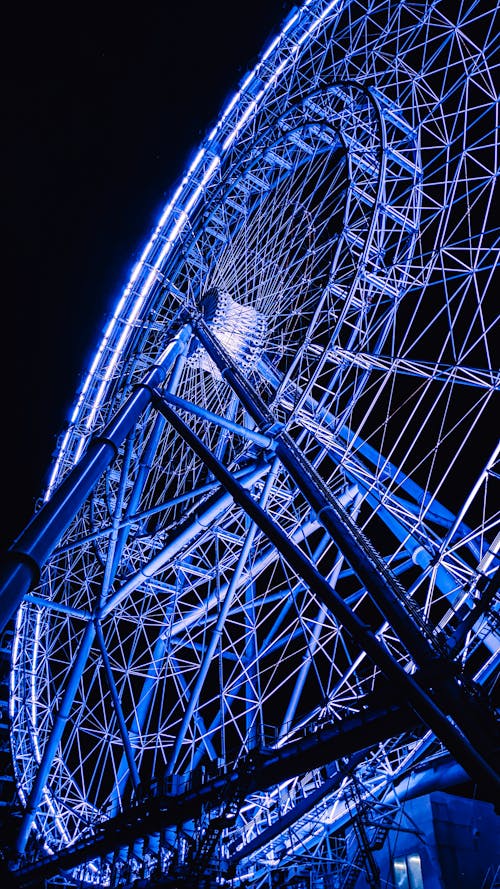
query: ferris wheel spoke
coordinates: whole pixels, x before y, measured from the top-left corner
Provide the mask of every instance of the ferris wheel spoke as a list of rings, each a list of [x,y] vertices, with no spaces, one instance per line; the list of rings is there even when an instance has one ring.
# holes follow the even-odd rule
[[[280,737],[287,733],[292,723],[295,719],[296,713],[314,657],[315,653],[319,646],[324,624],[327,616],[327,613],[324,607],[320,607],[314,621],[314,629],[306,650],[303,663],[297,676],[295,684],[291,692],[289,701],[283,719],[280,729]],[[336,563],[329,578],[330,583],[335,584],[342,564],[342,558],[339,558]],[[323,538],[325,544],[327,538]],[[325,693],[325,699],[329,696]]]
[[[95,625],[89,621],[86,626],[78,648],[77,654],[71,668],[65,690],[49,736],[46,742],[29,798],[18,835],[17,846],[19,852],[23,852],[39,804],[47,782],[57,749],[70,715],[73,703],[95,636]]]
[[[228,581],[224,581],[217,593],[211,595],[197,607],[191,608],[178,617],[174,619],[170,630],[172,640],[182,634],[201,619],[210,620],[210,615],[214,614],[219,602],[224,601],[228,587]],[[270,543],[266,543],[267,538],[260,533],[260,544],[258,554],[251,564],[251,573],[254,578],[259,577],[271,567],[276,558],[276,553],[274,548]],[[290,535],[290,539],[296,544],[304,544],[320,527],[318,521],[306,515]],[[355,500],[357,493],[357,488],[352,487],[340,495],[339,501],[345,508],[349,508]],[[262,644],[262,649],[266,650],[275,632],[270,630]],[[241,585],[248,583],[248,574],[243,571],[240,581]],[[266,595],[266,601],[272,602],[272,597],[268,591]],[[282,593],[276,592],[276,598],[283,599]],[[277,627],[284,617],[284,613],[278,618]]]
[[[275,658],[276,652],[280,656],[282,649],[290,640],[290,633],[287,625],[284,631],[283,626],[293,608],[293,595],[289,595],[280,604],[274,622],[260,648],[260,656]],[[212,738],[222,724],[223,720],[227,718],[229,699],[224,696],[221,701],[219,710],[209,727],[208,734]],[[239,696],[247,680],[246,668],[244,667],[235,672],[232,687],[232,693],[235,697]],[[199,759],[200,751],[194,759],[195,766]],[[303,588],[299,581],[296,589]]]
[[[116,547],[117,555],[123,552],[130,529],[131,524],[138,521],[142,523],[149,516],[149,512],[137,514],[141,497],[153,459],[157,449],[164,425],[164,419],[157,414],[146,445],[138,463],[138,470],[128,502],[122,524],[119,529],[119,536]]]
[[[127,729],[120,698],[114,678],[100,622],[96,621],[96,637],[99,649],[103,660],[108,686],[111,693],[114,708],[119,727],[121,737],[131,779],[135,792],[138,789],[140,782],[139,774],[136,766],[129,733]]]
[[[433,641],[423,620],[419,619],[415,609],[410,619],[402,604],[404,593],[378,555],[373,547],[351,521],[343,509],[337,504],[313,467],[304,457],[291,438],[278,431],[276,438],[276,452],[298,487],[310,505],[321,518],[321,522],[341,548],[358,575],[366,584],[377,604],[393,623],[418,662],[422,664],[430,657]],[[198,324],[196,328],[197,336],[201,339],[212,358],[224,372],[231,385],[238,394],[258,425],[263,429],[272,428],[273,418],[259,398],[257,394],[244,386],[240,375],[228,356],[213,340],[208,330]],[[169,410],[167,414],[175,426],[174,415]],[[159,410],[166,410],[157,401]],[[413,619],[417,619],[415,627]]]
[[[187,764],[186,772],[195,771],[201,760],[208,758],[212,762],[217,762],[218,758],[218,747],[215,745],[213,737],[217,727],[213,725],[207,726],[203,714],[200,710],[195,710],[193,717],[193,738],[191,742],[191,748],[189,752],[189,764]],[[187,680],[180,665],[173,658],[172,667],[175,671],[180,685],[182,689],[183,698],[187,701],[189,700],[189,689]],[[162,774],[166,774],[163,758],[161,768]],[[165,756],[169,755],[169,749],[161,752]],[[220,708],[223,709],[223,703]]]
[[[151,655],[147,674],[141,685],[140,693],[136,696],[133,707],[130,724],[127,734],[136,748],[141,737],[154,694],[167,646],[165,633],[159,633]],[[128,754],[124,751],[117,769],[115,786],[110,801],[112,812],[116,812],[125,793],[126,784],[129,778],[134,776],[135,766],[130,765]]]
[[[187,612],[181,621],[177,619],[168,627],[169,639],[178,639],[177,646],[181,648],[186,646],[195,647],[197,642],[188,635],[184,638],[182,634],[188,632],[190,627],[196,627],[201,614],[205,615],[207,628],[214,624],[212,640],[219,640],[221,629],[217,626],[221,619],[220,613],[217,624],[215,609],[222,603],[223,613],[227,613],[231,607],[234,596],[241,586],[249,581],[242,576],[245,567],[245,559],[244,554],[240,556],[240,564],[236,566],[230,582],[225,582],[216,593],[212,593],[211,598],[199,606],[199,610],[193,609]],[[167,628],[159,634],[157,645],[151,656],[151,674],[144,684],[141,693],[137,696],[140,703],[135,712],[131,733],[134,737],[141,734],[155,693],[155,687],[165,652],[165,643]],[[274,551],[270,547],[267,554],[251,564],[251,573],[257,577],[275,558]],[[197,685],[201,691],[203,684],[203,675],[208,670],[212,654],[205,654],[205,659],[200,668]],[[189,714],[184,716],[183,735],[195,708],[197,695],[191,691],[191,703],[188,708]],[[295,533],[296,537],[305,539],[315,526],[308,524],[299,527]],[[117,784],[121,787],[126,777],[126,763],[124,759],[119,769]],[[271,484],[274,473],[272,472],[265,483],[262,495],[265,499],[266,492]],[[253,528],[247,547],[254,540],[256,528]],[[213,611],[213,618],[208,617]],[[347,503],[349,495],[345,495]]]
[[[295,684],[290,693],[290,697],[280,730],[280,737],[287,734],[295,718],[296,712],[316,651],[326,644],[321,638],[327,613],[323,606],[321,606],[313,623],[313,629],[310,638],[307,642],[302,665],[298,673]],[[337,583],[344,561],[343,556],[337,553],[331,572],[326,575],[328,581],[333,587]],[[311,555],[311,559],[315,564],[319,564],[324,551],[329,548],[330,540],[329,534],[325,534],[315,550]],[[331,698],[330,683],[323,694],[323,704]],[[354,498],[351,514],[356,515],[358,498]],[[336,641],[342,634],[342,629],[336,624],[335,631]],[[300,581],[291,594],[296,595],[301,584]],[[306,720],[311,717],[308,713]],[[306,713],[310,709],[306,706]],[[332,559],[330,553],[328,559]]]
[[[456,383],[488,389],[493,392],[500,387],[500,376],[498,372],[485,370],[481,368],[468,367],[462,364],[448,365],[415,360],[403,357],[399,358],[377,354],[372,355],[362,352],[355,352],[336,347],[329,354],[329,359],[332,363],[345,364],[373,371],[389,373],[405,374],[417,378],[430,379],[442,383]]]
[[[164,404],[161,409],[169,421],[231,492],[235,499],[260,526],[289,562],[333,611],[345,626],[347,631],[365,650],[386,675],[405,688],[415,709],[430,726],[438,729],[437,734],[447,738],[447,743],[459,760],[463,759],[471,770],[476,771],[482,780],[488,775],[489,780],[496,780],[486,757],[474,745],[488,744],[486,735],[480,726],[477,733],[466,715],[464,720],[475,739],[472,743],[462,731],[451,728],[438,704],[430,699],[419,683],[414,684],[409,674],[402,670],[385,646],[381,646],[355,614],[345,604],[302,552],[293,546],[281,530],[230,475],[224,467],[215,460],[203,444],[182,420]],[[417,649],[421,645],[425,648],[430,641],[423,636],[417,640]],[[467,706],[464,698],[459,694],[461,707]],[[453,705],[455,719],[459,718],[459,710]],[[428,665],[429,661],[424,652],[422,663]]]
[[[167,767],[168,772],[173,772],[190,721],[197,707],[200,694],[213,658],[220,641],[226,619],[239,586],[257,531],[257,526],[253,522],[247,532],[240,553],[225,594],[209,641],[203,653],[203,657],[184,714],[182,722],[173,745]],[[270,469],[259,502],[264,508],[275,476],[276,467]]]
[[[400,597],[394,587],[395,596],[389,589],[395,586],[391,579],[388,589],[388,596],[382,586],[375,594],[376,603],[381,598],[383,612],[390,614],[390,620],[413,653],[416,663],[423,667],[437,652],[432,653],[434,640],[424,622],[420,618],[413,623],[418,616],[416,611],[412,609],[413,619],[408,619],[400,606]],[[307,479],[299,469],[301,461],[294,457],[289,445],[279,438],[277,445],[277,453],[293,476],[299,487],[305,489],[315,509],[319,509],[324,516],[322,523],[327,526],[335,539],[340,527],[335,517],[335,513],[320,494],[314,492],[314,482],[311,477]],[[237,372],[228,363],[228,359],[213,342],[205,330],[197,326],[197,334],[209,351],[210,356],[223,367],[228,378],[258,423],[265,429],[269,424],[265,409],[258,406],[252,399],[252,395],[241,386]],[[156,400],[157,408],[162,410],[177,430],[195,449],[204,461],[214,465],[204,447],[166,405],[162,405]],[[363,576],[364,569],[351,547],[351,543],[342,535],[342,548],[347,547],[350,560],[354,559],[356,572]],[[235,490],[226,474],[220,466],[213,471],[221,478],[226,477],[225,485],[229,485],[230,490]],[[378,579],[383,577],[382,562],[378,558]],[[372,595],[373,580],[371,576],[367,583]],[[361,547],[366,554],[369,550],[367,543]],[[245,498],[239,495],[238,502],[244,502]],[[346,526],[346,516],[340,521]],[[330,530],[330,515],[332,519],[332,526]],[[368,561],[375,557],[368,555]],[[312,476],[312,466],[308,469]],[[356,535],[352,537],[353,544]],[[465,700],[461,703],[465,706]]]
[[[127,480],[133,454],[133,437],[129,435],[125,444],[125,450],[122,471],[121,471],[112,521],[111,532],[107,539],[107,551],[101,589],[99,595],[99,605],[106,601],[115,575],[117,566],[120,556],[120,546],[119,542],[120,528],[120,522],[122,517]]]
[[[255,536],[255,526],[251,532],[251,539],[248,538],[240,557],[240,567],[236,566],[230,584],[225,588],[221,588],[217,595],[218,601],[222,603],[222,609],[213,628],[212,642],[209,646],[204,648],[203,660],[200,666],[194,689],[190,693],[189,702],[183,718],[183,723],[174,749],[179,750],[189,722],[196,710],[197,701],[213,655],[214,644],[217,644],[221,631],[220,623],[230,611],[234,620],[238,611],[244,616],[247,606],[242,602],[240,606],[233,602],[236,593],[242,584],[241,571],[245,563],[246,551],[253,543]],[[260,647],[259,658],[269,657],[276,649],[276,644],[273,640],[274,633],[272,631],[266,642]],[[236,675],[247,676],[248,652],[242,661],[238,661],[239,668]],[[290,638],[290,632],[288,629],[286,635],[277,640],[278,647],[284,646]],[[187,636],[186,640],[180,639],[179,646],[192,645],[196,643]],[[258,568],[258,563],[254,563],[251,570],[253,575],[257,576],[262,567]],[[251,589],[247,583],[247,595]],[[146,696],[143,692],[141,699],[145,700]],[[195,623],[191,617],[191,626]],[[235,694],[240,694],[236,689]],[[151,659],[156,662],[156,658]]]
[[[212,594],[198,606],[191,607],[174,618],[170,630],[171,638],[174,639],[185,632],[202,619],[210,619],[210,615],[214,613],[219,600],[224,601],[228,587],[228,581],[222,583],[219,591]],[[255,576],[259,576],[269,568],[275,558],[275,551],[271,545],[259,548],[259,554],[252,564],[251,573]],[[307,540],[319,527],[317,520],[306,516],[297,525],[291,535],[291,539],[298,543]],[[357,494],[357,487],[352,487],[341,493],[338,501],[347,509]],[[110,600],[103,610],[103,614],[111,614],[116,604]],[[169,560],[174,558],[176,552],[180,552],[182,548],[180,541],[176,538],[175,543],[175,551],[170,553]],[[152,574],[148,584],[150,590],[154,590],[154,577]],[[247,574],[243,573],[239,582],[242,584],[247,582]],[[246,470],[244,475],[236,473],[234,477],[245,479]],[[282,502],[286,503],[292,495],[291,491]],[[122,597],[122,592],[118,591],[116,595]],[[204,545],[201,540],[200,547]],[[221,515],[225,514],[221,510]]]
[[[203,660],[200,665],[195,686],[189,691],[186,687],[187,703],[182,723],[171,755],[169,769],[173,768],[189,723],[195,712],[197,701],[221,635],[226,615],[231,607],[234,595],[241,583],[241,575],[245,567],[249,550],[252,544],[256,530],[255,526],[248,534],[237,564],[234,570],[233,576],[226,590],[217,592],[215,598],[222,603],[222,608],[212,631],[212,638],[208,648],[204,651]],[[153,669],[139,696],[140,704],[140,709],[136,711],[134,721],[134,735],[140,733],[148,714],[161,663],[164,657],[166,632],[161,632],[154,653],[151,659]],[[184,630],[195,624],[198,619],[196,615],[191,615],[191,619],[184,622]],[[264,487],[264,499],[271,483],[273,474],[272,471]],[[123,763],[119,771],[120,784],[124,780],[125,772]],[[168,629],[179,636],[179,627],[173,627]],[[208,603],[202,607],[205,612],[210,607]],[[182,637],[178,641],[179,646],[184,645]],[[189,645],[189,636],[187,640]]]
[[[203,533],[210,524],[225,513],[232,502],[231,496],[226,494],[213,498],[210,506],[204,510],[200,517],[186,523],[182,531],[174,536],[170,543],[152,558],[147,564],[128,579],[119,590],[115,591],[101,607],[98,615],[102,619],[112,612],[123,600],[137,589],[141,584],[146,583],[167,564],[171,561],[173,557],[191,542],[198,534]],[[242,484],[247,487],[251,487],[267,473],[268,465],[261,467],[246,469],[239,474]]]
[[[451,526],[479,560],[479,550],[475,542],[480,532],[473,532],[456,519],[455,515],[441,505],[435,496],[423,489],[357,434],[354,438],[347,428],[341,427],[336,437],[331,438],[328,450],[353,482],[361,489],[378,516],[385,519],[385,524],[410,553],[425,572],[429,573],[438,547],[442,546],[442,538],[429,537],[427,545],[422,535],[424,529],[423,518],[441,524],[448,537]],[[306,403],[308,408],[301,411],[301,421],[308,430],[317,436],[318,440],[326,446],[328,439],[325,435],[325,428],[338,429],[338,419],[324,409],[320,409],[310,397]],[[461,604],[463,600],[463,579],[451,574],[447,566],[443,548],[441,565],[432,569],[433,581],[453,602]],[[400,497],[390,491],[387,482],[403,488],[412,497],[412,501],[402,501]],[[466,562],[462,562],[462,570],[470,575],[470,569]],[[418,519],[418,538],[414,537],[412,531]],[[345,450],[339,446],[339,436],[345,443]]]
[[[186,505],[192,502],[194,506],[203,499],[205,495],[214,492],[218,485],[214,480],[200,485],[174,498],[164,501],[149,509],[131,514],[128,518],[123,518],[120,524],[121,528],[143,523],[150,518],[182,504]],[[111,532],[111,525],[105,525],[98,531],[86,534],[54,550],[53,558],[57,558],[73,551],[82,549],[95,542],[108,537]],[[53,606],[57,608],[57,603]]]
[[[138,520],[143,523],[145,519],[151,517],[151,511],[137,517],[137,512],[144,489],[147,483],[147,479],[159,445],[164,426],[164,421],[161,415],[156,414],[153,425],[142,453],[138,461],[138,469],[126,507],[123,521],[119,524],[114,557],[113,574],[116,572],[121,554],[123,553],[132,523]],[[185,363],[186,355],[183,353],[177,356],[170,373],[165,390],[172,393],[176,391]],[[124,470],[122,467],[121,474],[123,479]]]

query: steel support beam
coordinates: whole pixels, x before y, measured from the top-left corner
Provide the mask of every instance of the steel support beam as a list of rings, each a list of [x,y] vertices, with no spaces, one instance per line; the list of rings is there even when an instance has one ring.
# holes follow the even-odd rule
[[[241,375],[230,358],[217,343],[204,322],[200,320],[195,326],[195,332],[226,381],[235,391],[245,408],[261,430],[274,435],[276,454],[310,504],[320,522],[335,541],[386,618],[402,640],[417,665],[428,667],[436,660],[437,653],[432,647],[425,626],[415,627],[413,618],[408,614],[408,603],[403,604],[404,591],[369,541],[354,523],[347,512],[337,504],[316,470],[304,457],[291,437],[277,426],[273,416],[258,394]]]
[[[138,418],[151,401],[153,388],[161,384],[177,356],[185,351],[192,333],[191,325],[186,323],[170,341],[157,362],[145,376],[100,435],[92,438],[85,453],[50,499],[35,515],[7,553],[0,576],[0,633],[4,629],[21,603],[23,595],[31,590],[38,582],[42,568],[81,506],[106,468],[113,462],[123,441],[134,426]]]
[[[225,492],[218,491],[202,504],[194,519],[191,515],[176,531],[167,545],[148,563],[128,579],[124,586],[111,595],[98,615],[99,620],[103,619],[127,596],[142,584],[146,585],[167,565],[172,562],[181,549],[188,546],[198,535],[203,533],[232,505],[232,498]],[[154,646],[152,658],[140,693],[130,729],[130,737],[140,737],[151,703],[158,680],[160,666],[164,660],[168,636],[164,633],[165,627],[162,625]],[[238,475],[244,486],[252,486],[269,472],[269,464],[261,463],[239,470]],[[117,770],[113,815],[115,814],[121,794],[123,794],[129,773],[129,765],[127,757],[123,755]]]
[[[477,784],[494,789],[500,800],[500,776],[484,755],[478,750],[460,726],[449,718],[449,714],[433,696],[433,689],[427,689],[416,676],[406,672],[403,666],[396,661],[385,646],[331,586],[303,552],[290,539],[285,533],[239,484],[232,475],[214,456],[187,424],[163,401],[161,393],[157,392],[154,401],[155,406],[166,418],[240,505],[268,537],[289,564],[306,583],[314,594],[329,608],[356,644],[360,646],[402,694],[421,719],[437,735]]]
[[[372,599],[405,646],[421,675],[421,687],[427,686],[430,695],[442,712],[449,713],[465,733],[483,761],[492,759],[499,746],[499,725],[493,715],[475,695],[470,693],[464,678],[458,674],[457,666],[445,649],[441,650],[432,634],[432,629],[422,618],[419,611],[371,543],[326,486],[316,470],[305,458],[291,437],[275,420],[272,414],[253,387],[242,375],[230,357],[215,339],[203,319],[197,319],[194,323],[195,333],[228,384],[234,391],[263,434],[272,435],[275,441],[275,453],[313,509],[318,519],[331,536],[369,593]]]

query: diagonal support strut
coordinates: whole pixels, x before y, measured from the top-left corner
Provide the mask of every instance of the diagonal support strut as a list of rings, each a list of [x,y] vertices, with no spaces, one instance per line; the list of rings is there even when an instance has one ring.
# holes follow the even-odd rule
[[[422,618],[403,588],[371,543],[326,486],[317,471],[306,459],[289,434],[276,423],[272,413],[220,344],[216,340],[203,318],[198,318],[194,323],[195,332],[225,380],[233,389],[261,432],[273,437],[275,453],[315,512],[316,516],[344,555],[379,609],[404,644],[418,669],[420,685],[425,686],[442,711],[450,714],[465,733],[480,756],[487,761],[493,759],[499,744],[499,726],[495,717],[470,682],[458,674],[456,665],[446,650],[438,645],[430,627]]]
[[[426,725],[440,738],[447,748],[473,779],[490,789],[495,788],[500,800],[500,776],[457,724],[453,723],[426,689],[396,661],[371,630],[346,603],[332,587],[304,553],[288,537],[285,533],[240,485],[190,428],[162,398],[158,390],[154,396],[153,403],[229,492],[235,500],[262,530],[289,564],[344,626],[351,638],[359,645],[406,697],[412,707]]]

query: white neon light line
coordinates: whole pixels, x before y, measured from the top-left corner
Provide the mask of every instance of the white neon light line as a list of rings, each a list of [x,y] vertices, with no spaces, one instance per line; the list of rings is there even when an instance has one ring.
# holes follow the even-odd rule
[[[166,223],[167,219],[176,203],[184,187],[186,178],[185,176],[181,183],[177,188],[173,196],[165,208],[160,219],[157,227],[158,231],[161,231]]]
[[[220,163],[220,156],[214,156],[202,179],[170,233],[164,248],[150,271],[128,318],[124,323],[124,328],[107,368],[95,399],[93,408],[88,417],[85,425],[88,429],[92,424],[103,396],[105,387],[117,363],[129,332],[139,313],[160,268],[162,262],[173,242],[187,221],[189,211],[195,203],[216,169]],[[205,152],[199,152],[196,158],[201,159]]]
[[[214,138],[218,131],[219,127],[219,125],[217,124],[210,133],[207,140],[209,142],[213,141]]]
[[[220,158],[216,156],[210,165],[202,180],[193,193],[184,208],[183,214],[187,216],[201,194],[214,170],[220,162]]]
[[[51,815],[53,816],[56,826],[65,842],[69,844],[71,838],[62,821],[62,816],[59,814],[54,806],[51,796],[46,788],[44,788],[43,793],[47,807]],[[54,854],[51,851],[50,854]]]
[[[205,150],[202,146],[197,153],[187,173],[187,177],[189,177],[191,173],[195,171],[198,165],[201,161],[205,153]]]
[[[262,62],[266,61],[267,59],[279,43],[282,37],[283,32],[281,32],[271,43],[265,51],[262,57]]]
[[[145,282],[128,318],[124,323],[124,328],[121,334],[112,356],[107,367],[102,381],[95,399],[94,405],[86,421],[85,426],[88,430],[92,424],[96,413],[99,407],[108,382],[120,358],[121,352],[128,337],[132,326],[137,318],[144,303],[147,294],[156,278],[158,268],[156,265],[150,272]]]
[[[40,764],[41,758],[38,741],[37,726],[37,710],[36,706],[37,702],[35,675],[37,664],[40,633],[41,610],[37,609],[35,624],[35,631],[34,636],[32,661],[30,667],[31,672],[30,679],[31,701],[31,717],[33,732],[32,737],[35,750],[35,759]]]
[[[477,480],[460,510],[440,549],[443,552],[450,542],[457,531],[477,493],[487,478],[494,464],[500,456],[500,440],[495,448],[484,469]]]
[[[214,155],[214,156],[204,176],[202,181],[202,185],[206,185],[211,177],[216,168],[220,165],[221,159],[219,155]]]
[[[333,0],[318,18],[314,20],[311,26],[299,37],[297,42],[297,46],[300,46],[312,33],[321,22],[333,11],[335,7],[340,6],[343,0]]]
[[[71,434],[71,427],[67,429],[56,460],[49,479],[47,490],[43,498],[45,502],[49,499],[52,489],[59,471],[60,466]],[[80,398],[76,406],[79,408],[81,402]],[[71,421],[72,423],[76,421],[76,415]],[[75,408],[74,415],[77,411],[77,408]]]
[[[161,265],[167,254],[170,250],[177,236],[184,226],[187,220],[187,214],[182,210],[178,220],[169,234],[166,242],[158,258],[158,264]]]
[[[289,59],[285,59],[278,67],[271,78],[266,82],[255,98],[251,102],[238,122],[223,144],[223,149],[226,150],[232,144],[246,122],[256,108],[265,93],[275,82],[279,75],[289,62]]]
[[[288,58],[282,61],[251,103],[223,144],[223,149],[226,150],[231,145],[245,123],[266,92],[276,81],[284,69],[293,59],[302,43],[306,40],[334,8],[339,5],[340,0],[332,0],[328,7],[324,10],[322,14],[315,19],[310,26],[297,40],[290,52]],[[279,36],[278,40],[274,42],[276,46],[287,31],[298,18],[300,13],[297,13],[287,24]],[[256,75],[266,57],[264,56],[252,73],[252,78]]]
[[[41,612],[39,608],[36,613],[34,638],[32,659],[30,666],[30,685],[31,699],[30,703],[31,717],[31,728],[30,737],[33,744],[35,760],[39,765],[42,759],[39,745],[37,727],[37,711],[36,707],[37,699],[35,677],[38,655],[40,635]],[[16,622],[16,630],[13,648],[13,664],[16,664],[17,656],[22,609],[19,609]],[[52,804],[45,788],[44,793],[48,806],[54,816],[55,814]],[[15,669],[11,670],[11,696],[13,691],[13,680]],[[25,796],[22,788],[18,788],[19,795],[23,797]],[[11,716],[15,715],[12,708]]]
[[[75,455],[74,460],[75,464],[79,460],[83,452],[86,440],[85,436],[80,436],[79,444],[78,445],[75,451]]]
[[[262,89],[255,99],[250,104],[236,126],[223,143],[223,149],[226,150],[230,146],[249,117],[255,109],[263,93]]]
[[[141,258],[135,266],[128,284],[118,303],[114,313],[106,329],[102,340],[93,360],[83,385],[76,405],[70,419],[70,425],[76,421],[85,395],[90,385],[95,372],[110,340],[127,298],[131,294],[133,284],[142,272],[153,243],[158,237],[164,225],[158,225],[156,230],[142,254]],[[61,462],[62,454],[66,447],[69,436],[69,431],[65,437],[60,449],[60,454],[50,478],[46,499],[50,493]],[[142,289],[141,295],[145,295],[145,288],[149,286],[159,269],[159,265],[166,252],[165,248]],[[179,187],[163,214],[162,219],[170,213],[181,190]],[[130,316],[124,323],[130,327],[140,308],[136,301]],[[185,220],[181,218],[172,231],[169,238],[171,244]],[[117,361],[109,363],[105,378],[107,382]],[[99,406],[98,402],[91,414],[93,419]],[[120,340],[114,351],[121,348],[122,340]],[[81,453],[82,447],[78,447],[78,457]],[[89,427],[89,420],[85,425]]]
[[[229,115],[235,106],[241,98],[242,91],[241,89],[236,92],[223,113],[216,125],[210,133],[207,141],[210,142],[214,139],[218,132],[222,129],[226,119]]]

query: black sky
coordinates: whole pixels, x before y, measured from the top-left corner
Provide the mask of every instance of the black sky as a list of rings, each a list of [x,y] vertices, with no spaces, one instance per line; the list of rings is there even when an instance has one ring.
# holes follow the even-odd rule
[[[2,347],[0,351],[3,485],[0,534],[2,548],[8,546],[28,521],[43,489],[58,436],[67,422],[78,385],[89,364],[101,332],[171,191],[221,110],[293,5],[289,1],[255,0],[245,6],[227,0],[168,2],[100,7],[67,5],[63,13],[54,6],[22,6],[5,21],[2,55],[2,111],[3,222]]]

